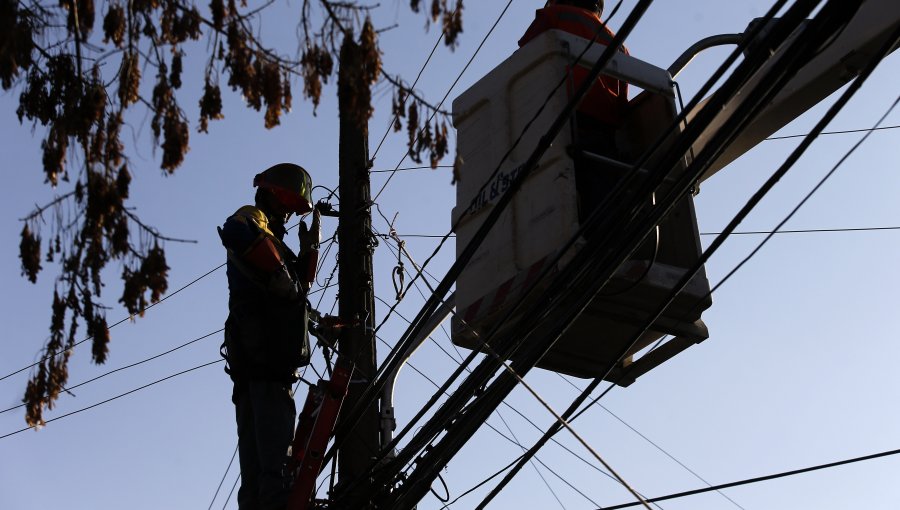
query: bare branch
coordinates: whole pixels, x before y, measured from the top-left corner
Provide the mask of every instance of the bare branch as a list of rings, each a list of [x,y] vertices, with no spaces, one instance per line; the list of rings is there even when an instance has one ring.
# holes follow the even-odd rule
[[[393,76],[383,71],[383,73],[385,80],[392,84],[397,88],[403,90],[403,92],[411,96],[419,103],[434,112],[444,116],[450,116],[452,113],[434,106],[423,98],[412,89],[407,87],[403,82],[401,78]]]

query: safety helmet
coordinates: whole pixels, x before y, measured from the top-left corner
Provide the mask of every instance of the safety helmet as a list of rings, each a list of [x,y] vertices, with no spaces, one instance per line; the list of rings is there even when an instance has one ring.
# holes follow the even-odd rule
[[[256,175],[253,182],[254,186],[270,191],[278,203],[291,212],[298,214],[304,214],[310,212],[313,207],[311,195],[312,187],[312,179],[306,170],[298,165],[287,163],[281,163],[273,166]]]
[[[604,0],[553,0],[550,4],[563,5],[570,5],[597,12],[598,14],[602,13],[604,6]]]

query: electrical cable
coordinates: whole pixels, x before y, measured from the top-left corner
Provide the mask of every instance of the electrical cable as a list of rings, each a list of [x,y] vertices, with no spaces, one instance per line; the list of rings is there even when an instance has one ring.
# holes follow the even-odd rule
[[[143,315],[146,311],[176,295],[182,291],[217,271],[227,264],[223,263],[195,279],[171,293],[164,296],[158,301],[154,302],[143,308],[138,312],[122,319],[109,326],[108,330],[128,321],[133,320],[135,316]],[[93,340],[93,336],[89,336],[71,345],[53,353],[48,353],[39,360],[29,365],[0,377],[0,381],[4,380],[12,376],[25,371],[53,357],[71,349],[89,340]]]
[[[685,497],[717,490],[762,482],[831,468],[900,454],[900,449],[895,449],[874,454],[823,464],[742,480],[718,485],[710,487],[681,492],[653,498],[647,501],[662,501]],[[617,505],[601,507],[601,510],[618,510],[635,506],[635,503],[626,503]]]
[[[551,440],[558,446],[588,466],[611,479],[615,481],[612,476],[560,442],[558,442],[555,438]],[[528,423],[534,428],[539,431],[543,430],[534,421],[510,404],[503,402],[504,405]],[[432,338],[435,346],[458,365],[463,363],[454,357],[438,342]],[[398,312],[398,316],[406,322],[411,322],[407,318]],[[433,380],[429,380],[435,387],[440,388]],[[384,304],[388,303],[382,299],[375,297]],[[514,445],[521,446],[518,442],[511,441]],[[416,285],[416,289],[421,293],[421,290]],[[510,440],[501,433],[500,435],[508,440]],[[554,474],[565,482],[565,479]],[[498,410],[498,416],[503,419]],[[444,331],[445,335],[447,335],[449,340],[449,335]],[[496,430],[488,424],[489,428]],[[543,463],[538,459],[537,460],[543,465]],[[385,341],[384,344],[390,346]],[[472,370],[465,369],[470,372]],[[411,366],[411,363],[406,363]]]
[[[482,186],[483,190],[500,170],[503,164],[521,141],[523,137],[543,111],[553,96],[567,81],[567,75],[564,75],[550,93],[534,115],[526,124],[522,131],[512,145],[503,156],[495,169]],[[486,229],[483,227],[466,249],[467,253],[462,254],[451,268],[440,285],[440,292],[434,293],[444,295],[451,284],[447,281],[454,280],[462,265],[459,259],[468,260],[486,233]],[[420,327],[419,322],[425,316],[433,312],[436,305],[433,299],[421,310],[416,320],[416,325],[411,326],[403,336],[408,339],[416,334],[416,330]],[[442,239],[431,255],[426,260],[422,266],[423,270],[442,248],[447,239],[452,235],[453,228]],[[579,62],[584,55],[597,40],[599,33],[589,43],[575,60]],[[586,85],[580,94],[576,93],[569,101],[573,104],[587,91]],[[395,308],[396,303],[388,312],[376,331],[385,323]],[[574,110],[574,106],[569,105],[561,117],[568,117]],[[601,59],[603,66],[610,57],[611,53],[603,53]],[[501,198],[500,203],[495,207],[501,211],[508,201]],[[498,212],[485,222],[491,224],[497,220]],[[383,366],[387,367],[392,362],[390,354]],[[413,279],[413,283],[421,274],[418,273]],[[474,207],[474,199],[468,208]],[[524,175],[519,177],[519,182],[524,179]],[[589,84],[590,80],[585,81]]]
[[[514,182],[512,190],[502,197],[492,213],[479,232],[476,236],[477,240],[473,240],[466,249],[469,253],[457,258],[457,261],[445,277],[440,285],[438,290],[430,301],[419,314],[416,320],[417,322],[422,320],[424,316],[427,316],[429,307],[433,310],[434,305],[437,300],[436,296],[445,293],[450,284],[446,282],[452,282],[458,274],[460,268],[471,256],[471,252],[476,249],[477,245],[484,236],[485,232],[496,219],[504,206],[508,203],[509,199],[519,183],[525,178],[525,173],[523,173],[517,177],[516,182]],[[545,135],[544,139],[548,144],[550,139],[552,139],[554,134],[552,131],[554,129],[558,131],[562,125],[574,109],[574,105],[580,96],[580,94],[576,94],[572,99],[566,109],[559,115],[558,120],[547,135]],[[612,55],[615,49],[611,51],[606,51],[600,58],[595,66],[595,75],[598,75],[600,71]],[[416,330],[421,327],[418,325],[410,328],[404,336],[406,338],[412,337],[416,334]],[[504,156],[497,168],[495,169],[494,174],[499,171],[500,166],[513,148],[510,149]],[[546,100],[544,104],[532,120],[528,124],[525,129],[526,130],[533,122],[536,117],[546,105],[547,101]],[[618,44],[613,44],[614,47],[621,43],[622,37],[625,31],[620,31],[618,42]],[[513,147],[521,140],[522,136],[521,134],[518,139],[514,142]],[[533,156],[539,153],[547,147],[545,147],[534,152]],[[391,367],[390,358],[387,363],[382,367]],[[436,253],[440,248],[440,245],[429,259],[433,258]],[[560,82],[559,86],[565,83],[565,76]],[[586,80],[585,84],[590,85],[591,80]],[[458,376],[459,371],[453,376],[454,377]],[[547,100],[554,95],[551,93]],[[421,415],[421,411],[417,417],[417,420]],[[440,395],[440,390],[439,392],[434,395]],[[715,80],[710,80],[711,84]],[[446,240],[446,236],[441,244]],[[584,51],[588,51],[586,47]],[[526,171],[528,166],[527,164],[526,164]],[[579,91],[583,94],[584,91]]]
[[[539,457],[535,456],[534,460],[540,464],[556,477],[592,504],[597,505],[597,503],[556,471],[545,464]],[[489,422],[484,422],[487,427],[504,439],[514,445],[524,449],[523,445],[515,439],[510,437],[503,433]],[[407,362],[406,365],[436,388],[440,386],[430,377],[411,363]],[[608,473],[601,470],[578,455],[560,443],[554,441],[565,450],[571,453],[602,474],[615,481],[615,479]],[[510,406],[510,408],[524,418],[537,429],[536,424],[523,416],[521,412]],[[379,336],[375,337],[386,346],[390,346],[386,340]],[[503,420],[502,416],[498,412],[498,416]]]
[[[103,378],[107,376],[148,362],[159,358],[181,349],[216,334],[224,331],[224,327],[217,330],[194,339],[161,353],[142,360],[107,372],[72,386],[62,388],[60,392],[69,392],[75,389]],[[26,404],[21,404],[0,411],[1,414],[21,408],[26,406]]]
[[[700,172],[734,136],[738,129],[752,116],[752,112],[759,109],[767,100],[767,96],[771,96],[775,92],[787,81],[790,66],[798,66],[803,54],[811,49],[816,41],[815,36],[804,39],[799,39],[794,44],[799,50],[792,50],[792,58],[780,60],[777,72],[781,73],[774,79],[766,83],[766,88],[753,89],[747,96],[747,100],[738,107],[734,115],[714,137],[716,143],[707,146],[689,168],[695,170],[699,167]],[[804,143],[800,146],[770,180],[745,207],[735,218],[726,231],[701,257],[699,261],[687,272],[655,313],[651,314],[649,323],[634,336],[635,342],[662,313],[675,297],[715,251],[727,235],[749,212],[777,181],[793,164],[808,144]],[[815,3],[807,2],[798,2],[781,20],[778,25],[779,37],[784,36],[789,27],[805,18],[806,14],[804,10],[809,11]],[[612,364],[604,375],[596,379],[565,413],[570,414],[595,386],[612,371],[616,364]],[[824,126],[843,105],[849,97],[846,93],[839,102],[817,126],[817,131],[821,131]],[[685,183],[673,189],[669,196],[676,197],[688,189],[691,181],[684,181],[696,175],[694,171],[689,171],[681,181]],[[831,14],[837,7],[830,9],[834,4],[830,3],[822,10],[832,17],[819,14],[824,23],[840,19],[839,15]],[[506,484],[524,463],[520,461],[516,468],[508,474],[502,483],[492,494],[496,494],[500,487]],[[549,434],[545,434],[542,438],[528,454],[532,454],[546,442]],[[749,58],[737,68],[743,74],[753,68],[743,69]],[[562,427],[556,425],[550,429],[555,433]],[[624,348],[619,359],[628,352],[629,347]],[[653,218],[649,218],[646,223],[652,225]],[[860,76],[860,81],[864,81],[866,74]],[[855,90],[848,90],[851,95]],[[699,166],[696,161],[703,161]],[[674,203],[663,200],[663,203]],[[688,139],[683,143],[691,143]],[[485,502],[493,496],[489,495]],[[750,56],[759,59],[759,55],[755,56]],[[693,130],[690,125],[687,130]],[[665,214],[668,210],[659,212]]]
[[[509,469],[519,460],[515,458],[513,461],[491,475],[475,486],[469,489],[458,496],[452,501],[442,506],[440,510],[444,510],[448,508],[464,497],[472,493]]]
[[[241,473],[238,473],[238,474],[225,501],[223,505],[222,510],[225,510],[237,486],[238,482],[241,478]]]
[[[438,478],[443,486],[447,497],[443,497],[436,492],[432,486],[429,491],[442,503],[447,503],[450,499],[449,489],[445,481],[441,475]]]
[[[565,505],[553,489],[538,467],[534,462],[530,462],[530,463],[539,477],[562,509],[567,510]],[[496,413],[514,440],[521,445],[521,443],[509,424],[503,416],[498,412]],[[521,447],[523,454],[526,450],[523,445]],[[445,503],[449,502],[449,496],[446,501],[442,501]]]
[[[842,108],[862,85],[889,49],[892,43],[898,39],[899,32],[890,39],[890,43],[883,46],[878,57],[872,60],[842,95],[817,124],[813,131],[791,154],[785,162],[753,196],[729,224],[722,236],[718,237],[711,247],[706,250],[698,262],[685,276],[673,290],[673,292],[653,319],[658,316],[693,275],[708,259],[723,242],[729,232],[733,230],[759,202],[805,151],[815,138]],[[532,451],[536,451],[546,440],[546,434]],[[555,425],[551,430],[555,429],[554,433],[560,429]],[[516,468],[521,469],[521,460]],[[829,4],[824,8],[826,9],[834,4]],[[592,382],[591,388],[595,386]],[[507,478],[511,478],[508,473]]]
[[[605,406],[596,401],[594,401],[584,408],[585,411],[594,405],[596,405],[614,418],[651,445],[703,483],[711,488],[712,484],[670,453]],[[741,510],[746,510],[745,508],[723,492],[716,491],[723,497]],[[559,374],[560,378],[572,386],[580,392],[581,390],[568,379]],[[576,414],[570,421],[574,421],[580,414]],[[616,384],[612,384],[609,389],[615,388]],[[659,340],[658,345],[661,344],[663,339]],[[550,440],[555,442],[555,438]]]
[[[429,54],[426,60],[421,67],[413,83],[409,88],[410,91],[414,90],[416,85],[421,77],[428,64],[429,64],[437,49],[444,37],[444,33],[442,30],[439,36]],[[399,117],[399,112],[395,112],[393,117],[386,130],[381,140],[370,157],[370,161],[374,161],[378,153]],[[401,106],[401,112],[405,107],[408,96],[404,96],[404,100]],[[436,108],[440,109],[440,105]]]
[[[814,229],[790,230],[758,231],[736,231],[731,233],[731,235],[758,235],[812,233],[826,233],[849,232],[878,231],[900,230],[900,226],[891,226],[889,227],[872,227],[850,228],[836,228]],[[720,235],[720,232],[711,232],[707,233],[700,233],[701,236],[711,236]]]
[[[543,466],[555,476],[591,503],[597,506],[597,503],[573,485],[565,478],[544,463],[539,457],[535,456],[535,460]],[[563,449],[603,475],[615,481],[613,476],[594,465],[563,444],[553,439],[553,442]],[[514,445],[524,449],[523,445],[514,436],[511,438],[502,433],[495,427],[488,422],[484,424],[490,429]],[[527,422],[534,428],[539,431],[543,430],[533,421],[516,408],[504,402],[504,405],[517,414]],[[417,373],[424,378],[436,388],[441,388],[436,382],[414,366],[411,362],[405,363]],[[432,339],[437,347],[452,360],[458,364],[461,363],[441,346],[436,340]],[[380,337],[377,338],[386,346],[391,347],[388,343]],[[409,322],[407,318],[402,315],[398,312],[398,316],[405,321]],[[498,417],[506,424],[504,417],[497,411]],[[384,304],[388,303],[377,296],[375,297]],[[446,391],[444,395],[449,395]],[[553,492],[552,487],[549,491]]]
[[[717,78],[715,76],[714,78],[710,80],[710,83],[714,83]],[[448,275],[447,279],[452,279],[453,277],[452,273],[451,275]],[[421,321],[421,317],[420,317],[416,319]],[[388,366],[391,364],[389,363],[384,366]],[[602,67],[602,65],[598,67]],[[727,62],[726,65],[728,64]]]
[[[151,303],[139,311],[124,318],[108,326],[107,331],[121,324],[132,320],[137,316],[143,316],[145,312],[162,303],[209,276],[213,273],[225,267],[228,263],[222,263],[174,291],[161,297],[158,301]],[[40,364],[54,356],[73,349],[77,346],[83,343],[93,339],[93,335],[76,342],[71,345],[52,353],[47,353],[37,361],[31,364],[0,377],[0,382],[27,370]],[[287,228],[288,232],[296,227],[299,222]],[[329,188],[320,185],[316,186],[333,192]]]
[[[555,137],[574,110],[576,104],[618,49],[624,39],[649,5],[648,1],[639,3],[623,26],[619,33],[607,47],[591,70],[588,77],[566,106],[523,166],[524,170],[515,177],[510,190],[499,198],[498,203],[489,214],[487,220],[482,224],[476,237],[466,248],[467,252],[475,249],[502,210],[507,205],[525,177]],[[439,288],[449,279],[455,279],[461,265],[465,264],[471,255],[458,257],[454,266],[445,278]],[[480,421],[476,418],[454,422],[469,435]],[[428,473],[419,478],[430,478],[433,474],[436,464],[429,462],[420,462],[417,469]],[[427,437],[438,427],[437,423],[450,418],[445,411],[431,420],[435,425],[430,425],[426,434],[418,434]],[[398,502],[408,503],[403,498],[416,498],[415,493],[410,497],[411,491],[404,491],[406,495],[400,495]],[[453,454],[453,447],[442,447],[440,454]],[[435,450],[425,453],[426,458],[436,455]],[[414,491],[421,491],[421,487],[416,489],[412,481]]]
[[[423,166],[406,167],[393,169],[387,169],[371,170],[370,173],[388,173],[405,171],[422,170],[426,169],[431,170],[440,168],[449,169],[453,168],[453,165],[438,165],[434,167],[428,165]]]
[[[819,135],[830,135],[847,134],[865,132],[871,132],[875,131],[896,129],[900,128],[900,125],[890,125],[892,126],[887,126],[865,129],[860,129],[846,130],[823,132]],[[765,141],[782,140],[784,139],[799,138],[806,136],[808,134],[796,134],[792,135],[778,136],[766,138]]]
[[[211,510],[216,500],[220,490],[226,479],[227,475],[230,470],[237,455],[238,451],[238,445],[236,445],[233,454],[223,475],[219,483],[208,508],[208,510]],[[229,498],[230,500],[230,493]],[[227,499],[226,502],[227,505]]]
[[[868,138],[874,130],[869,130],[851,147],[803,198],[778,224],[771,232],[767,232],[766,237],[707,293],[704,299],[716,291],[723,285],[761,250],[776,233],[783,233],[779,229],[787,223],[799,210],[831,177],[843,164]],[[900,96],[898,96],[878,121],[876,126],[883,122],[900,102]],[[861,230],[859,229],[846,229],[849,230]]]
[[[553,439],[553,442],[589,466],[615,481],[617,481],[613,476],[594,465],[561,443]],[[501,402],[524,419],[536,429],[541,430],[534,422],[514,407],[505,402]],[[398,255],[402,251],[407,257],[416,270],[419,271],[419,266],[416,262],[403,247],[398,244],[397,251],[393,254]],[[459,365],[461,365],[460,361],[456,359],[437,342],[432,338],[438,348],[453,361]],[[470,329],[477,335],[477,331],[463,319],[457,315],[455,311],[452,310],[449,312],[459,319],[464,325]],[[426,279],[422,279],[433,293],[434,290]],[[412,284],[424,299],[425,297],[417,285]],[[393,239],[389,236],[378,234],[388,240],[393,240],[397,243],[397,239]],[[398,312],[398,314],[405,322],[410,322],[408,319]],[[445,335],[453,344],[448,333],[444,330]],[[387,245],[393,252],[393,246],[387,244]],[[465,370],[471,373],[471,369],[465,368]],[[387,302],[381,299],[382,303],[387,304]],[[591,500],[585,496],[589,501]],[[502,418],[502,415],[498,415]],[[579,492],[578,489],[574,489]]]
[[[548,466],[539,458],[535,456],[535,460],[558,478],[583,497],[593,504],[598,504],[554,470]],[[592,468],[615,481],[612,475],[602,470],[579,455],[561,443],[554,439],[553,442]],[[513,433],[512,439],[503,434],[488,422],[486,425],[495,432],[508,441],[519,447],[524,449]],[[536,429],[541,430],[534,422],[514,407],[504,402],[504,404],[524,419]],[[440,388],[434,381],[419,370],[412,363],[407,362],[408,365],[437,388]],[[452,360],[458,364],[460,363],[446,350],[437,341],[432,338],[432,340],[437,347]],[[510,431],[512,434],[512,430],[502,415],[497,411],[499,417]],[[544,482],[550,491],[557,500],[560,500],[545,479]],[[389,303],[376,295],[376,299],[386,305]],[[408,319],[398,312],[398,316],[409,323]],[[416,265],[415,260],[409,259],[415,267]],[[379,337],[382,342],[390,347],[388,343]],[[421,291],[416,285],[416,289],[421,293]]]
[[[184,370],[176,373],[115,396],[83,408],[67,413],[55,417],[45,421],[41,426],[45,425],[58,420],[86,411],[128,395],[155,385],[178,376],[206,367],[223,362],[223,358]],[[37,426],[29,426],[0,436],[0,440],[32,429],[38,428]]]

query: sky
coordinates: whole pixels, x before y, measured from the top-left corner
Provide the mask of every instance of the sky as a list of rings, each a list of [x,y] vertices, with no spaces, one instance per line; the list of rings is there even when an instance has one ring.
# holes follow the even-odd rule
[[[900,230],[778,234],[713,296],[713,306],[703,314],[711,336],[624,388],[616,388],[572,425],[628,483],[649,498],[704,486],[723,483],[899,448],[900,412],[890,402],[900,385],[895,363],[900,354],[893,323],[900,275],[893,256],[900,248]],[[0,439],[0,508],[237,508],[227,495],[238,474],[236,464],[226,473],[236,442],[230,380],[218,364],[182,375],[35,430]],[[166,244],[170,293],[221,264],[225,257],[214,228],[236,209],[252,200],[252,175],[277,162],[294,161],[310,170],[316,183],[333,189],[337,183],[337,123],[334,87],[329,85],[315,116],[295,85],[294,109],[275,130],[264,130],[262,114],[243,107],[240,97],[223,90],[226,120],[213,123],[207,135],[193,133],[186,161],[173,176],[164,176],[143,115],[132,118],[132,204],[144,220],[169,236],[197,242]],[[22,217],[58,192],[44,184],[40,160],[40,131],[17,122],[17,93],[0,94],[0,136],[6,179],[0,191],[0,270],[3,280],[0,314],[5,331],[0,349],[0,377],[34,362],[47,334],[55,268],[47,263],[36,285],[21,277],[17,250]],[[663,509],[894,509],[900,499],[900,458],[887,458],[722,491],[661,503]],[[875,131],[783,229],[899,227],[900,130]],[[227,284],[220,269],[134,320],[113,328],[107,365],[90,365],[88,348],[76,350],[69,368],[71,385],[168,350],[221,328],[227,312]],[[633,501],[626,491],[598,470],[589,452],[563,432],[558,441],[582,459],[551,443],[538,454],[541,464],[526,467],[490,507],[589,509]],[[632,55],[665,69],[690,44],[709,35],[738,32],[768,9],[772,0],[656,0],[627,42]],[[448,169],[398,172],[377,201],[400,235],[442,235],[448,232],[456,194]],[[701,233],[719,232],[801,139],[765,141],[704,183],[695,201]],[[47,418],[80,409],[184,370],[218,359],[219,333],[155,360],[114,374],[62,396]],[[741,226],[739,232],[773,229],[863,134],[823,135]],[[401,0],[386,0],[373,13],[376,27],[399,26],[381,34],[385,70],[412,81],[438,36]],[[441,46],[416,87],[429,100],[439,102],[507,4],[493,0],[466,3],[463,34],[455,52]],[[440,383],[456,366],[452,344],[440,328],[402,370],[394,398],[401,427],[435,390],[426,377]],[[485,426],[441,473],[453,499],[518,456],[522,449]],[[456,97],[516,50],[516,42],[543,1],[514,0],[444,103]],[[871,128],[895,100],[900,80],[900,54],[887,58],[827,130]],[[518,411],[544,430],[554,418],[520,387],[488,422],[527,447],[542,433],[512,410]],[[559,412],[588,382],[535,369],[526,379]],[[758,235],[734,235],[705,267],[715,285],[763,239]],[[704,52],[678,77],[683,93],[689,99],[728,53],[722,49]],[[379,356],[384,355],[425,300],[414,288],[380,333]],[[298,1],[265,19],[264,31],[278,47],[292,49]],[[397,257],[383,241],[376,250],[375,281],[377,295],[392,305],[395,295],[390,276]],[[416,166],[404,158],[406,133],[391,133],[375,156],[374,170]],[[383,83],[375,89],[376,113],[370,123],[371,151],[389,124],[391,92]],[[194,122],[203,60],[187,59],[183,104]],[[103,298],[110,324],[128,315],[117,302],[119,268],[109,268]],[[0,410],[20,404],[28,374],[22,373],[0,382]],[[805,134],[836,98],[835,94],[781,130],[778,135]],[[437,247],[437,238],[410,237],[406,247],[420,264]],[[429,273],[440,278],[453,261],[454,247],[448,244],[429,265]],[[0,413],[0,436],[24,427],[22,411]],[[327,312],[336,298],[333,290],[313,295],[313,304]],[[609,26],[616,30],[637,2],[627,0]],[[452,508],[474,508],[485,489],[459,500]],[[441,508],[439,498],[428,494],[418,508]],[[328,252],[320,283],[332,268],[335,250]],[[388,173],[373,174],[373,189],[380,189]],[[883,125],[900,125],[900,112],[894,111]],[[374,227],[383,234],[389,227],[376,213]],[[324,220],[325,236],[334,232],[336,221]],[[382,304],[375,312],[379,322],[387,310]]]

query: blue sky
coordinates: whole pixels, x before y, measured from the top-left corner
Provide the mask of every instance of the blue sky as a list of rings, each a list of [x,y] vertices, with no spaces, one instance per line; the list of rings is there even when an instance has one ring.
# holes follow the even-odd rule
[[[893,258],[900,247],[900,231],[779,235],[713,296],[714,306],[703,315],[711,336],[624,389],[617,388],[573,425],[633,487],[650,497],[700,487],[703,483],[616,419],[610,411],[711,483],[721,483],[900,447],[900,416],[889,400],[900,385],[894,362],[900,355],[893,323],[900,277]],[[183,375],[121,399],[0,442],[0,507],[5,508],[207,508],[236,445],[229,381],[218,365]],[[337,125],[333,86],[326,89],[316,117],[295,86],[294,108],[277,129],[265,131],[261,114],[243,108],[240,97],[224,92],[226,120],[212,124],[208,135],[193,134],[186,161],[173,177],[162,176],[142,113],[133,115],[132,203],[145,220],[170,236],[197,240],[196,244],[166,244],[172,291],[225,261],[215,229],[236,208],[252,200],[251,176],[273,163],[290,160],[309,168],[317,185],[337,185]],[[55,196],[42,179],[39,136],[15,119],[16,94],[0,95],[0,127],[7,179],[0,202],[0,258],[5,292],[0,297],[4,329],[0,376],[33,362],[48,330],[54,267],[47,267],[35,286],[21,278],[17,247],[21,216]],[[899,226],[900,130],[884,130],[874,134],[784,228],[805,229]],[[90,366],[88,349],[75,351],[69,376],[72,384],[159,353],[220,328],[225,319],[227,294],[224,272],[219,270],[132,322],[113,328],[108,365]],[[888,458],[726,491],[727,495],[746,509],[895,509],[900,458]],[[627,42],[633,55],[664,68],[692,43],[711,34],[737,32],[768,9],[771,1],[657,0]],[[456,197],[448,170],[398,172],[378,202],[402,234],[445,234]],[[718,232],[799,141],[766,141],[705,183],[696,201],[700,232]],[[822,136],[739,230],[773,229],[862,134]],[[218,357],[218,334],[162,358],[108,377],[63,396],[48,418],[70,412]],[[392,0],[376,10],[376,26],[400,25],[382,34],[385,70],[413,80],[437,37],[403,1]],[[504,7],[505,1],[466,2],[463,36],[455,53],[441,46],[416,88],[433,102],[441,99]],[[522,450],[484,427],[442,474],[453,498],[515,458]],[[828,130],[870,128],[897,97],[900,55],[887,58]],[[516,41],[543,2],[515,0],[450,96],[454,97],[516,50]],[[542,474],[567,509],[596,507],[543,467],[524,469],[492,507],[562,508],[537,473]],[[538,454],[544,463],[598,504],[611,505],[631,500],[623,488],[556,445],[550,445]],[[397,419],[402,425],[432,393],[433,386],[413,369],[403,369],[396,393]],[[438,347],[455,353],[441,330],[412,357],[414,367],[439,382],[456,366]],[[762,239],[734,235],[706,267],[714,285]],[[579,393],[557,375],[539,370],[527,380],[560,411]],[[726,54],[724,49],[702,53],[678,79],[689,98]],[[507,407],[489,420],[497,429],[529,446],[541,434]],[[265,31],[280,48],[293,48],[294,4],[266,20]],[[375,278],[379,297],[394,302],[390,274],[397,258],[383,242],[377,251]],[[372,150],[389,124],[390,92],[384,84],[375,90],[376,114],[370,124]],[[660,504],[666,510],[738,508],[720,495],[713,493]],[[394,168],[405,154],[406,134],[390,134],[375,159],[375,169]],[[553,420],[525,391],[517,390],[507,402],[545,429]],[[187,60],[184,106],[194,121],[202,60]],[[111,323],[127,315],[118,304],[118,268],[109,269],[104,297]],[[0,380],[0,410],[18,404],[26,375]],[[835,95],[782,130],[781,134],[806,133]],[[406,246],[419,263],[436,247],[435,239],[409,238]],[[453,246],[448,246],[430,263],[429,272],[439,278],[452,262]],[[21,412],[0,413],[0,436],[24,426]],[[379,334],[391,345],[406,328],[402,319],[395,316]],[[424,301],[414,289],[397,310],[411,318]],[[213,507],[221,508],[237,473],[233,467]],[[590,454],[563,432],[558,440],[587,460]],[[636,2],[627,0],[611,25],[615,30]],[[453,507],[471,508],[481,500],[475,493]],[[429,494],[419,508],[440,508],[438,500]],[[320,309],[329,310],[335,294],[327,291]],[[894,112],[884,124],[900,125],[900,113]],[[373,187],[380,188],[387,173],[373,176]],[[326,236],[337,226],[333,219],[324,221]],[[375,228],[386,233],[388,226],[376,215]]]

